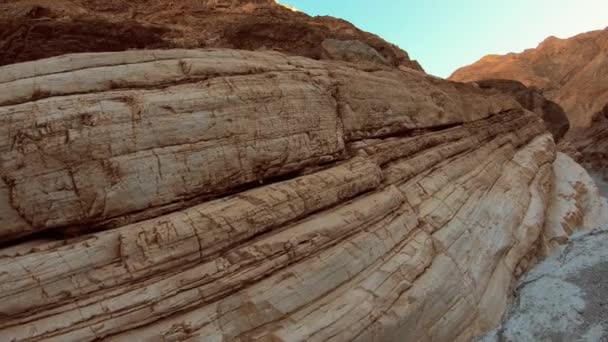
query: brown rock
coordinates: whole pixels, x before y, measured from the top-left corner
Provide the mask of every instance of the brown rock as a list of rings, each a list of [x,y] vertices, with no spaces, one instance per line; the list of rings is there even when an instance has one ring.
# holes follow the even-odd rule
[[[522,108],[510,95],[438,79],[408,68],[370,67],[335,61],[317,61],[274,52],[211,50],[157,50],[80,54],[0,67],[0,335],[8,340],[93,341],[201,340],[206,341],[464,341],[497,325],[505,309],[511,283],[540,256],[565,242],[574,231],[593,228],[608,217],[608,209],[584,170],[573,170],[574,161],[556,152],[555,144],[538,115]]]
[[[137,48],[230,48],[251,50],[266,49],[319,59],[322,53],[321,43],[326,39],[355,40],[367,45],[376,50],[390,65],[407,67],[422,70],[417,62],[410,60],[406,52],[374,35],[360,30],[348,22],[331,17],[311,17],[278,4],[273,0],[233,0],[229,1],[207,0],[139,0],[135,1],[113,0],[100,1],[94,0],[2,0],[0,4],[0,65],[33,60],[70,53],[87,52],[120,51]]]
[[[554,37],[549,37],[534,49],[530,49],[518,54],[513,53],[502,56],[498,55],[490,55],[485,57],[473,64],[459,69],[450,76],[451,80],[466,82],[497,78],[518,80],[527,86],[536,88],[546,97],[562,106],[566,112],[573,127],[587,127],[591,125],[592,116],[603,108],[608,102],[608,43],[608,28],[606,29],[585,33],[566,39],[561,39]]]
[[[551,132],[556,142],[560,140],[566,133],[569,129],[570,125],[567,115],[559,105],[552,101],[548,100],[541,94],[533,89],[528,88],[519,81],[500,79],[492,79],[488,80],[483,80],[474,82],[483,89],[495,89],[512,94],[519,103],[526,109],[537,113],[542,116],[548,131]]]
[[[608,179],[608,103],[604,108],[593,116],[590,127],[581,127],[572,129],[566,136],[563,143],[559,146],[561,150],[567,153],[588,169],[598,174],[598,176]]]
[[[321,45],[322,48],[321,59],[340,60],[351,62],[367,63],[373,63],[385,65],[389,65],[385,58],[378,53],[375,49],[366,44],[356,40],[347,40],[325,39]]]

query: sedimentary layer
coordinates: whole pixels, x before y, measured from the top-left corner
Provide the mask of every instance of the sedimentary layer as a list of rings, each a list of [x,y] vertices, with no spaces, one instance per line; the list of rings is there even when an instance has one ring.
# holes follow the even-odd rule
[[[407,52],[373,34],[360,30],[347,21],[328,16],[312,17],[272,0],[139,0],[135,1],[113,0],[0,0],[0,65],[29,61],[70,53],[120,51],[136,49],[183,48],[228,48],[250,50],[276,50],[289,54],[318,59],[322,58],[341,59],[347,56],[333,49],[327,50],[328,46],[354,43],[355,51],[368,50],[382,63],[422,70],[417,62],[409,58]]]
[[[555,102],[562,106],[566,112],[573,127],[590,127],[593,115],[602,109],[608,102],[608,84],[606,80],[608,76],[608,28],[605,29],[584,33],[565,39],[549,37],[533,49],[528,49],[521,53],[512,53],[505,55],[488,55],[471,65],[463,67],[457,70],[450,76],[451,80],[466,82],[497,78],[517,80],[528,86],[539,90],[546,98]]]
[[[573,162],[556,153],[555,142],[538,114],[525,110],[508,95],[434,78],[408,68],[314,60],[275,53],[228,50],[153,50],[64,56],[0,68],[0,237],[0,335],[16,341],[158,340],[243,341],[464,341],[494,327],[500,320],[514,280],[577,230],[592,229],[608,216],[606,205],[582,173],[567,172]]]

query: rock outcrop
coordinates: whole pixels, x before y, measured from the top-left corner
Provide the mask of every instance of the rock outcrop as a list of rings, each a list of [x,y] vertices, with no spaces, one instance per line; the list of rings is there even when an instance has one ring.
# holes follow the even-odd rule
[[[607,175],[608,163],[606,156],[606,148],[608,144],[608,120],[605,115],[608,104],[608,28],[578,35],[568,39],[548,38],[535,49],[530,49],[518,54],[509,54],[504,56],[488,55],[472,65],[457,70],[449,79],[467,82],[493,78],[513,79],[538,90],[546,97],[562,106],[569,118],[571,129],[560,144],[559,148],[586,166],[591,172]]]
[[[608,341],[608,299],[605,295],[608,291],[608,284],[605,280],[608,275],[608,232],[605,228],[575,236],[563,250],[544,261],[519,282],[516,292],[518,293],[501,325],[480,340],[484,342],[499,341],[533,342],[540,341]]]
[[[585,33],[566,39],[561,39],[554,37],[549,37],[535,48],[526,50],[522,53],[512,53],[505,55],[490,55],[485,57],[473,64],[459,69],[450,76],[451,80],[469,82],[487,79],[510,79],[520,81],[526,86],[536,88],[546,97],[562,106],[568,115],[571,124],[575,127],[588,127],[591,123],[592,116],[603,108],[608,102],[608,43],[608,27],[606,29]]]
[[[274,0],[139,0],[135,1],[113,0],[0,0],[0,65],[26,61],[78,52],[100,52],[150,48],[229,48],[251,50],[277,50],[285,53],[319,59],[323,51],[322,44],[325,39],[355,40],[376,50],[389,64],[423,70],[417,62],[411,60],[406,52],[374,35],[360,30],[346,21],[330,17],[312,17],[279,4]]]
[[[0,335],[14,341],[83,341],[99,339],[114,341],[183,340],[220,341],[464,341],[497,325],[504,311],[511,285],[536,259],[563,243],[574,231],[594,228],[607,214],[606,205],[588,185],[585,172],[567,172],[574,162],[559,155],[540,115],[526,110],[509,95],[434,78],[412,69],[315,60],[272,52],[218,50],[154,50],[71,55],[0,67],[0,312]]]
[[[598,174],[598,176],[608,179],[608,103],[602,110],[594,115],[590,127],[579,127],[571,129],[566,136],[563,142],[559,146],[562,151],[566,152],[582,164],[588,169]]]
[[[527,87],[518,81],[502,79],[488,79],[474,82],[483,89],[496,89],[510,94],[526,109],[537,113],[542,117],[549,132],[551,132],[556,142],[562,139],[570,127],[568,118],[561,106],[552,101],[546,99],[543,95],[536,91]]]
[[[347,61],[357,63],[373,63],[386,65],[390,65],[385,58],[374,49],[366,44],[356,40],[347,40],[325,39],[321,45],[322,49],[321,58],[323,59]]]

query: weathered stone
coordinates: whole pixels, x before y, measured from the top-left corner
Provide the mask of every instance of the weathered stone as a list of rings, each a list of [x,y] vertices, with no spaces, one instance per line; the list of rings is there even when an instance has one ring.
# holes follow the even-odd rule
[[[593,115],[604,107],[608,102],[608,44],[608,28],[577,35],[567,39],[561,39],[554,37],[549,37],[539,44],[536,48],[528,49],[521,53],[512,53],[505,55],[492,55],[486,56],[472,65],[463,67],[455,71],[449,78],[454,81],[469,82],[487,79],[503,79],[516,80],[541,92],[546,98],[555,102],[562,106],[568,116],[570,122],[573,127],[589,127]]]
[[[113,0],[12,0],[0,2],[0,65],[36,60],[71,53],[121,51],[133,49],[186,48],[226,48],[250,50],[274,50],[289,54],[319,59],[322,53],[321,43],[327,39],[350,41],[359,41],[377,51],[388,64],[422,71],[421,66],[409,57],[407,52],[375,35],[361,30],[344,20],[328,16],[317,16],[313,17],[272,0],[139,0],[135,1]]]
[[[321,59],[340,60],[351,62],[374,63],[384,65],[389,65],[386,59],[381,55],[375,49],[364,43],[356,40],[348,40],[326,39],[321,44],[322,51],[321,54]]]
[[[588,188],[585,171],[569,172],[576,164],[559,153],[540,116],[521,107],[511,96],[433,78],[417,71],[293,57],[278,53],[228,50],[154,50],[65,56],[0,68],[0,317],[0,335],[10,340],[86,341],[100,339],[115,341],[178,340],[229,341],[465,341],[498,325],[515,279],[576,230],[588,230],[608,214],[606,203]]]
[[[495,89],[512,94],[519,103],[526,109],[537,113],[542,116],[548,131],[552,133],[556,142],[558,142],[569,131],[570,125],[567,115],[561,107],[556,103],[547,99],[541,94],[535,90],[528,88],[519,81],[500,79],[488,79],[474,82],[483,89]]]

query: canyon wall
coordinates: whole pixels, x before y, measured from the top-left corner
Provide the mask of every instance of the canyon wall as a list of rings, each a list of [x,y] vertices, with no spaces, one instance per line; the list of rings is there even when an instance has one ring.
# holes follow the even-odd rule
[[[409,58],[407,52],[373,34],[362,31],[346,21],[328,16],[312,17],[279,4],[274,0],[109,0],[0,0],[0,65],[22,62],[71,53],[121,51],[132,49],[177,48],[226,48],[250,50],[276,50],[289,54],[318,59],[325,55],[322,45],[325,40],[356,40],[373,48],[390,65],[401,66],[422,70],[419,64]]]
[[[471,65],[460,68],[451,75],[450,80],[468,82],[499,78],[517,80],[539,92],[547,98],[562,106],[569,118],[571,129],[560,143],[559,149],[567,153],[590,170],[600,176],[608,176],[608,158],[606,154],[606,146],[608,146],[608,80],[608,27],[607,29],[583,33],[567,39],[549,37],[534,49],[528,49],[521,53],[512,53],[505,55],[489,55]]]
[[[189,50],[178,49],[77,54],[0,67],[0,335],[15,341],[150,341],[155,340],[256,341],[465,341],[498,325],[514,281],[542,257],[566,242],[573,231],[593,229],[608,219],[607,205],[586,173],[557,149],[539,114],[524,109],[509,95],[430,77],[417,70],[376,63],[321,61],[278,53],[219,49]]]
[[[608,102],[608,67],[608,28],[601,30],[588,32],[566,39],[551,37],[547,38],[534,49],[528,49],[521,53],[511,53],[504,55],[488,55],[471,65],[462,67],[454,72],[449,79],[456,81],[469,82],[487,79],[510,79],[520,81],[525,85],[537,89],[548,99],[560,104],[566,112],[572,125],[576,127],[588,127],[591,123],[593,115],[601,110]]]

